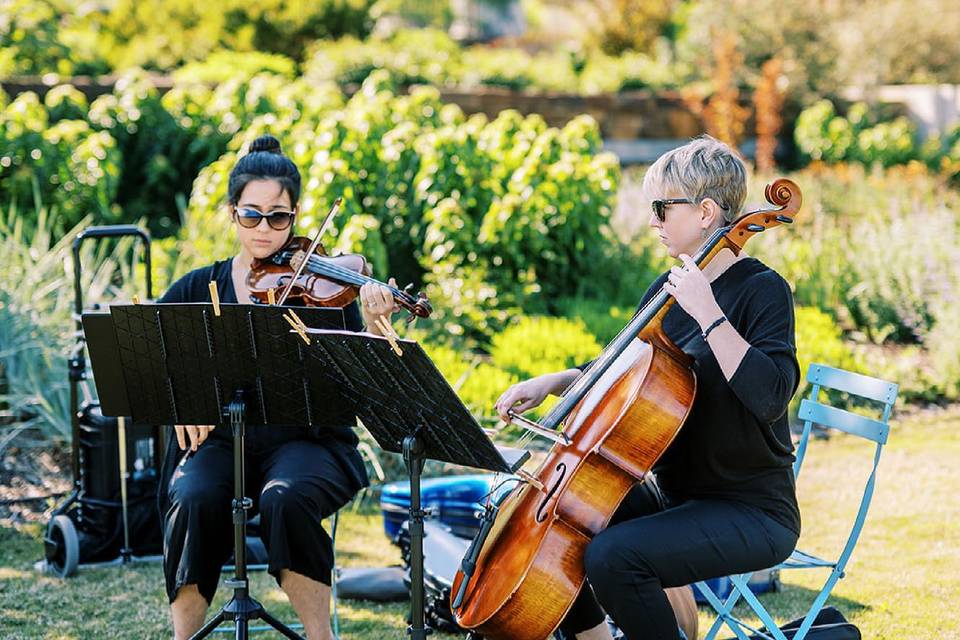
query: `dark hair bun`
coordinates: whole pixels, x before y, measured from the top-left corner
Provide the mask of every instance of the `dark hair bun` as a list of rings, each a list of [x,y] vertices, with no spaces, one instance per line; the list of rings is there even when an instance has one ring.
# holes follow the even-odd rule
[[[277,138],[268,134],[256,138],[251,144],[249,148],[249,153],[262,152],[280,154],[282,153],[280,143]]]

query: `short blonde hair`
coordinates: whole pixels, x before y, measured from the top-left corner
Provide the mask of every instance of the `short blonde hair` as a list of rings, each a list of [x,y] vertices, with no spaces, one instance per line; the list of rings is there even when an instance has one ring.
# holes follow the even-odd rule
[[[746,196],[747,170],[741,159],[728,145],[708,135],[703,135],[682,146],[663,154],[648,170],[644,178],[643,187],[645,193],[650,193],[653,187],[674,191],[698,203],[707,198],[714,200],[723,210],[724,219],[729,222],[735,219],[743,206]]]

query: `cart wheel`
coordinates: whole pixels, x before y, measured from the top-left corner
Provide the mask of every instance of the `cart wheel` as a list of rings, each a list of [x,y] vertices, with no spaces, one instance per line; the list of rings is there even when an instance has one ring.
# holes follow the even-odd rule
[[[72,520],[67,515],[57,515],[50,523],[45,541],[45,553],[48,570],[55,575],[62,578],[69,577],[75,574],[79,563],[79,541],[76,528]]]

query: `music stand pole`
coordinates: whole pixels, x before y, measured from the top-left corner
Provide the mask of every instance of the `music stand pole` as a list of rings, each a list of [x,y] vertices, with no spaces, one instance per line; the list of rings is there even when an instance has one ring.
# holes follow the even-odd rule
[[[410,579],[411,601],[411,619],[407,634],[414,640],[424,640],[433,630],[425,625],[424,606],[424,562],[423,547],[425,514],[421,507],[420,477],[425,463],[425,450],[422,442],[413,434],[403,438],[403,457],[409,474],[410,490],[409,522],[410,544]]]
[[[230,420],[233,438],[234,468],[234,497],[232,503],[232,516],[234,528],[234,577],[224,582],[227,587],[233,589],[233,596],[214,617],[192,636],[190,640],[198,640],[209,636],[225,619],[234,621],[236,640],[246,640],[248,636],[248,620],[260,618],[290,640],[304,640],[301,636],[268,613],[260,603],[249,595],[246,561],[246,511],[252,508],[252,500],[245,496],[245,403],[242,391],[237,391],[233,399],[224,409],[224,416]]]

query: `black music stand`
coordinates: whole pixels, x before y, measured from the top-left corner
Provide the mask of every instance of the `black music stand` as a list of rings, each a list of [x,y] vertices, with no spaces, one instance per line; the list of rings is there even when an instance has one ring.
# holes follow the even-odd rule
[[[322,385],[310,389],[302,372],[306,344],[283,317],[284,308],[226,304],[146,304],[112,306],[109,313],[87,313],[82,320],[104,415],[130,415],[135,424],[199,424],[230,425],[233,437],[234,465],[234,497],[231,504],[234,529],[234,577],[224,582],[234,593],[230,601],[191,638],[205,638],[224,620],[234,621],[236,639],[248,638],[248,620],[261,619],[289,639],[303,640],[301,636],[268,613],[249,593],[246,563],[246,511],[252,508],[252,500],[245,496],[245,426],[313,426],[312,411],[325,390]],[[345,320],[341,309],[296,309],[297,316],[313,325],[342,328]]]
[[[270,616],[248,593],[244,549],[245,510],[251,507],[244,493],[243,440],[245,426],[313,426],[313,415],[327,409],[331,397],[340,397],[385,450],[403,454],[410,478],[411,592],[411,619],[408,634],[415,640],[425,640],[423,568],[423,512],[420,501],[420,475],[427,458],[503,473],[514,473],[530,455],[523,451],[496,448],[417,343],[399,339],[400,356],[386,339],[369,334],[344,331],[341,310],[296,308],[297,314],[309,328],[306,341],[282,318],[285,308],[221,304],[218,316],[211,304],[129,305],[111,307],[111,314],[86,314],[83,321],[104,415],[131,415],[135,424],[230,424],[234,434],[235,491],[234,508],[236,576],[226,584],[234,588],[234,598],[193,637],[203,638],[224,619],[235,621],[237,638],[246,638],[247,620],[260,617],[289,638],[301,638]]]
[[[339,385],[340,392],[364,426],[384,450],[403,454],[410,481],[409,531],[410,535],[411,613],[408,634],[414,640],[425,640],[431,630],[425,626],[424,611],[423,546],[425,512],[421,509],[420,477],[425,461],[431,459],[494,472],[513,473],[529,458],[529,453],[521,450],[497,447],[486,435],[418,343],[400,339],[393,345],[385,338],[364,333],[310,329],[311,344],[306,367],[311,376],[321,376]]]

